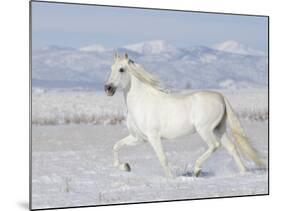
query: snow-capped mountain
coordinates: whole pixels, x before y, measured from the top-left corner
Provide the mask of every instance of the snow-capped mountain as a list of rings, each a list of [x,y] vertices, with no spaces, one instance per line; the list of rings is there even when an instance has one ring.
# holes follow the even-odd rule
[[[177,50],[174,46],[163,40],[152,40],[154,41],[150,41],[133,44],[124,46],[124,48],[129,50],[134,51],[141,54],[157,54],[171,52],[177,52]]]
[[[91,52],[102,52],[106,51],[106,48],[103,46],[99,44],[94,44],[96,45],[93,45],[82,47],[79,49],[80,51]]]
[[[257,50],[253,49],[248,46],[243,45],[237,42],[232,40],[230,40],[220,43],[214,45],[213,48],[220,51],[224,51],[226,52],[239,54],[246,55],[260,55],[260,56],[264,55],[264,52]]]
[[[172,87],[181,89],[184,88],[247,88],[266,87],[268,79],[268,58],[264,54],[254,53],[247,48],[240,47],[243,45],[237,43],[230,48],[231,45],[221,45],[214,48],[203,46],[196,46],[189,48],[183,48],[179,49],[165,41],[160,40],[152,41],[123,46],[116,49],[108,49],[99,45],[87,46],[79,49],[50,46],[39,49],[34,49],[32,53],[32,78],[34,87],[88,87],[102,90],[104,82],[110,71],[110,67],[113,62],[114,51],[118,50],[120,53],[128,52],[130,58],[136,62],[144,66],[146,70],[159,76],[164,82]]]

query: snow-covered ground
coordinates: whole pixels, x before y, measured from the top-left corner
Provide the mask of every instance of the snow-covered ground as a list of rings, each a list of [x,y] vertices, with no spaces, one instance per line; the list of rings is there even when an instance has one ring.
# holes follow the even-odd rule
[[[192,174],[194,162],[206,149],[204,142],[195,134],[178,140],[164,141],[164,147],[176,179],[166,179],[162,169],[151,147],[147,144],[136,147],[129,147],[121,150],[121,160],[131,163],[132,172],[122,172],[112,166],[112,148],[114,143],[128,134],[124,121],[125,112],[121,93],[113,97],[106,97],[103,92],[83,91],[46,91],[34,88],[32,96],[32,208],[39,208],[110,204],[115,203],[153,201],[179,199],[186,199],[223,196],[262,194],[267,193],[268,187],[267,169],[257,170],[251,162],[244,160],[249,170],[246,174],[240,174],[232,158],[222,149],[218,150],[204,165],[202,175],[196,179]],[[222,91],[228,98],[239,116],[251,142],[258,151],[265,162],[267,161],[268,147],[268,120],[267,89],[262,89],[249,90]]]
[[[32,126],[32,208],[40,208],[74,206],[110,204],[115,203],[152,201],[209,197],[263,194],[267,193],[268,187],[267,170],[257,170],[250,161],[245,161],[249,171],[243,174],[239,173],[234,162],[224,149],[220,149],[204,164],[202,175],[196,179],[192,174],[193,165],[195,161],[206,149],[205,145],[196,134],[188,137],[173,141],[164,141],[164,147],[173,172],[177,177],[173,179],[166,179],[158,161],[150,146],[146,144],[135,147],[129,147],[120,151],[121,160],[131,163],[132,172],[123,172],[113,167],[112,162],[112,147],[116,141],[127,135],[126,127],[122,124],[104,126],[100,125],[71,124],[65,125]],[[258,151],[263,159],[267,162],[268,142],[268,121],[251,121],[247,120],[242,122],[251,142]]]

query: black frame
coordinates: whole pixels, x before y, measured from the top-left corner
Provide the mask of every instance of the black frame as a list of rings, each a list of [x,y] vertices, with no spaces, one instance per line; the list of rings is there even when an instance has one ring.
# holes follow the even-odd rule
[[[98,207],[105,206],[128,205],[140,204],[169,202],[186,201],[196,200],[213,199],[234,198],[243,197],[266,196],[270,195],[270,40],[270,16],[266,15],[243,14],[237,13],[216,12],[212,12],[189,10],[168,9],[162,8],[134,7],[132,6],[107,5],[99,4],[79,3],[65,2],[50,1],[34,0],[30,0],[29,3],[29,210],[43,210],[66,209],[75,208]],[[268,188],[267,193],[262,194],[248,195],[241,195],[225,196],[197,198],[191,199],[162,200],[139,202],[117,203],[112,204],[94,205],[90,205],[63,207],[56,207],[37,209],[32,209],[32,2],[39,2],[49,4],[63,4],[80,5],[89,6],[110,7],[138,9],[157,10],[167,11],[186,12],[227,15],[245,16],[262,17],[267,18],[268,26],[268,50],[267,54],[268,60],[268,118],[268,164],[267,162],[268,170],[267,168],[268,176]]]

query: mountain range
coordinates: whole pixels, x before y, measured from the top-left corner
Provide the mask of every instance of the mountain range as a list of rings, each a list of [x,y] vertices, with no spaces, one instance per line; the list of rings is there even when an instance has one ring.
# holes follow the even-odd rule
[[[177,89],[189,88],[200,89],[210,88],[219,89],[228,89],[257,88],[266,87],[268,82],[268,57],[266,53],[249,47],[234,41],[227,41],[210,47],[206,46],[194,46],[186,48],[179,48],[163,40],[152,40],[123,46],[116,48],[107,48],[99,44],[82,47],[78,49],[59,46],[48,46],[32,50],[32,77],[33,87],[58,88],[91,88],[101,90],[110,71],[110,67],[113,62],[113,57],[115,50],[121,54],[128,53],[130,58],[137,63],[141,64],[146,70],[158,76],[166,84]]]

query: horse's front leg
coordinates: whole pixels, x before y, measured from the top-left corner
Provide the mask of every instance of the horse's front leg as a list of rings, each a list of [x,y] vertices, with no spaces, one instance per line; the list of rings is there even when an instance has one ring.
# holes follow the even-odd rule
[[[173,176],[168,164],[168,162],[165,154],[163,148],[161,141],[161,138],[158,136],[149,136],[149,142],[154,150],[160,162],[160,163],[164,170],[167,177],[172,178],[173,178]]]
[[[131,169],[129,164],[128,163],[124,163],[120,162],[119,158],[119,154],[118,153],[120,149],[124,146],[134,146],[140,144],[138,143],[142,143],[140,141],[131,135],[128,136],[122,139],[115,144],[113,148],[114,162],[114,166],[119,168],[121,170],[126,171],[130,171]]]

